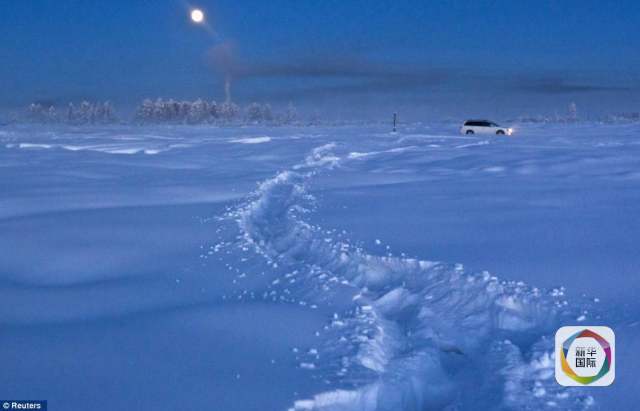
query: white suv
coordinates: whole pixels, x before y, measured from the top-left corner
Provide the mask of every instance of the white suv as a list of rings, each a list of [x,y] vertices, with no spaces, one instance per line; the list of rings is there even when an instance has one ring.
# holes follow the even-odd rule
[[[472,134],[487,134],[506,135],[510,135],[514,132],[512,128],[502,127],[495,123],[490,121],[484,120],[467,120],[460,129],[460,133],[469,135]]]

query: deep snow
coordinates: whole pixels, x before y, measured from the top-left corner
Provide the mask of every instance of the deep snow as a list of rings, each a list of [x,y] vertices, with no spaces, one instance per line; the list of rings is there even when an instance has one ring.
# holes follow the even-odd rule
[[[640,348],[638,313],[640,215],[635,207],[640,196],[640,126],[636,124],[517,125],[516,137],[458,136],[456,124],[406,126],[394,134],[381,126],[289,128],[137,127],[120,126],[87,128],[32,126],[0,127],[0,289],[0,355],[2,396],[47,399],[54,410],[109,410],[134,406],[157,409],[269,410],[588,409],[627,410],[640,399],[633,373],[640,364],[634,353]],[[559,326],[579,323],[611,326],[617,333],[617,379],[612,387],[563,389],[553,380],[552,335]]]

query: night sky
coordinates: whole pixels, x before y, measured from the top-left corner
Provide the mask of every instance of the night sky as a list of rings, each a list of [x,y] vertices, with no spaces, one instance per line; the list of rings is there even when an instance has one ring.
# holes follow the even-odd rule
[[[36,100],[58,102],[83,99],[110,99],[117,104],[134,106],[143,97],[203,98],[223,100],[223,77],[232,78],[232,98],[241,105],[254,100],[283,105],[292,102],[301,108],[345,116],[370,116],[402,109],[410,116],[501,115],[563,111],[572,100],[584,111],[598,113],[640,111],[640,5],[634,0],[600,1],[387,1],[203,0],[191,3],[178,0],[93,0],[1,0],[0,5],[0,107],[19,107]],[[204,9],[208,25],[196,26],[187,18],[191,7]]]

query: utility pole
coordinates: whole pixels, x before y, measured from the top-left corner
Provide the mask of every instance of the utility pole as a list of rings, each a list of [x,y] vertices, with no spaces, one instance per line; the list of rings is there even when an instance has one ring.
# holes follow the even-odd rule
[[[393,115],[393,130],[394,134],[396,132],[397,118],[397,113],[394,112]]]

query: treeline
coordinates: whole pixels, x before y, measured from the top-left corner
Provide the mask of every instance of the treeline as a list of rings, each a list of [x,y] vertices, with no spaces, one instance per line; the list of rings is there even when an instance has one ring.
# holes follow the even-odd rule
[[[252,103],[243,108],[232,102],[218,103],[214,101],[209,102],[201,99],[193,101],[181,101],[159,98],[154,101],[146,98],[135,110],[133,121],[140,124],[287,124],[291,124],[297,121],[298,117],[296,108],[290,103],[282,112],[274,112],[269,104],[263,103]],[[29,105],[26,111],[26,120],[35,123],[57,123],[78,125],[83,124],[105,124],[119,122],[111,102],[95,102],[83,101],[78,104],[70,103],[62,108],[52,104],[42,103],[34,103]]]
[[[613,123],[618,122],[640,122],[640,112],[626,112],[628,113],[623,113],[611,114],[605,117],[604,121]]]
[[[534,116],[528,115],[522,115],[518,117],[514,120],[520,123],[577,123],[580,119],[578,113],[578,109],[576,103],[572,102],[567,106],[567,113],[559,113],[557,112],[553,115],[538,115]]]
[[[27,110],[27,120],[32,122],[43,123],[87,124],[103,124],[112,123],[117,120],[114,111],[113,107],[110,102],[95,102],[83,101],[78,104],[70,103],[65,107],[59,108],[52,104],[36,103],[30,104]]]
[[[200,99],[193,101],[178,101],[171,99],[165,100],[160,98],[154,101],[146,99],[136,108],[135,121],[141,123],[201,124],[230,123],[266,123],[289,124],[297,121],[297,111],[291,103],[282,113],[274,113],[270,104],[252,103],[242,109],[237,104],[230,102],[220,103],[210,102]]]

